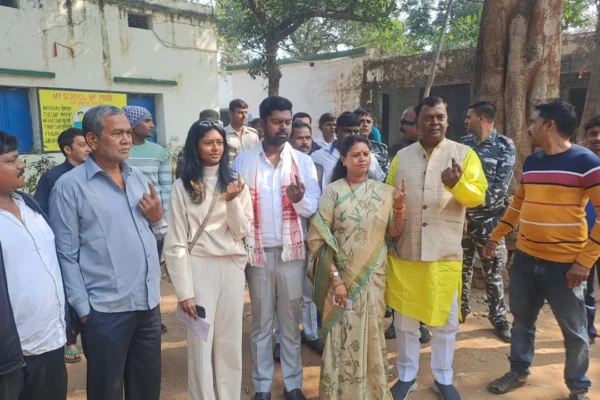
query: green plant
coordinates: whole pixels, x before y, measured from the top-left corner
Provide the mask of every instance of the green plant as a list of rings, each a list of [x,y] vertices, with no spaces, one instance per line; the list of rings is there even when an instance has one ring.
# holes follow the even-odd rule
[[[35,194],[39,180],[44,173],[56,165],[56,162],[47,154],[42,153],[39,148],[34,148],[24,159],[26,166],[26,174],[27,176],[23,190],[30,194]],[[33,157],[35,155],[35,161],[29,162],[29,158]]]
[[[167,155],[171,168],[173,180],[175,180],[175,173],[180,153],[183,151],[183,145],[179,144],[179,137],[171,137],[168,141],[166,148]]]

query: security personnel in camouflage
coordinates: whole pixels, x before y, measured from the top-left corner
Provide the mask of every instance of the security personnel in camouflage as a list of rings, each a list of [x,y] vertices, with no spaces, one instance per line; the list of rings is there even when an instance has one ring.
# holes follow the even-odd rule
[[[477,250],[482,264],[489,310],[489,319],[494,327],[499,338],[506,342],[510,343],[510,330],[506,317],[506,305],[504,299],[504,290],[502,272],[507,260],[507,252],[504,241],[497,247],[495,259],[487,259],[483,257],[482,251],[493,230],[501,219],[507,204],[507,193],[513,174],[516,158],[515,146],[512,140],[496,132],[494,125],[496,110],[493,104],[489,102],[478,102],[468,106],[465,122],[469,134],[461,139],[461,143],[470,146],[479,155],[488,183],[485,204],[479,207],[467,210],[467,229],[462,243],[464,252],[463,267],[462,313],[463,321],[469,313],[469,294],[472,282],[474,257]]]

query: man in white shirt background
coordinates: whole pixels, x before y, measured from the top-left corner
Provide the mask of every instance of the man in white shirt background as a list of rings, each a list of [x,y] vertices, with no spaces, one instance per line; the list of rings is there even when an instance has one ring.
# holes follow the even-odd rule
[[[252,306],[251,350],[254,365],[252,374],[256,400],[270,400],[274,369],[274,362],[272,356],[272,339],[273,317],[277,313],[281,334],[281,365],[284,387],[284,399],[289,400],[306,400],[302,392],[301,336],[299,331],[300,313],[304,275],[305,246],[304,242],[306,219],[311,217],[317,209],[320,193],[315,166],[310,157],[293,149],[288,141],[292,125],[292,105],[290,101],[277,95],[264,100],[260,106],[260,116],[265,134],[262,144],[242,154],[234,161],[233,170],[241,174],[251,193],[255,221],[246,238],[250,264],[246,271]]]
[[[64,289],[52,231],[39,205],[29,195],[16,191],[24,186],[25,174],[25,165],[18,157],[18,139],[0,130],[0,400],[65,400],[67,395],[67,375],[63,349],[66,342],[66,319]]]
[[[322,166],[323,172],[322,180],[320,183],[323,191],[326,187],[330,182],[331,176],[334,168],[341,155],[339,151],[343,142],[346,137],[359,134],[361,125],[359,117],[355,114],[350,112],[344,112],[336,119],[336,127],[337,137],[332,143],[313,153],[311,156],[315,164]],[[371,164],[368,173],[368,178],[383,182],[386,176],[384,172],[381,168],[376,157],[371,152]]]
[[[322,134],[314,138],[315,143],[322,147],[328,147],[336,138],[336,118],[333,114],[329,113],[324,113],[319,119],[319,129]]]

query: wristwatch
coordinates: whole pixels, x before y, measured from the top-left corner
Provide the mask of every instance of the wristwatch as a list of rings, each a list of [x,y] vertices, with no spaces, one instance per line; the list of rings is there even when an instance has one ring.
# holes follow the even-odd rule
[[[339,271],[335,271],[333,272],[332,273],[333,277],[339,277]]]

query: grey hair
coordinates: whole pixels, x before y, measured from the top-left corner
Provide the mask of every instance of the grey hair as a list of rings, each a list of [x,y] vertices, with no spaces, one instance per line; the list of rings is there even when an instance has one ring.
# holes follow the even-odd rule
[[[99,105],[88,110],[85,114],[82,123],[82,129],[84,133],[90,132],[95,134],[96,136],[101,137],[104,128],[102,119],[106,116],[124,115],[124,112],[120,108],[110,105]]]

